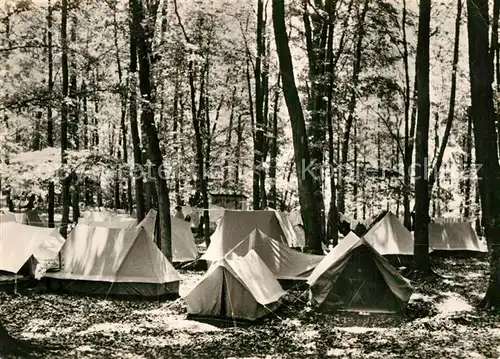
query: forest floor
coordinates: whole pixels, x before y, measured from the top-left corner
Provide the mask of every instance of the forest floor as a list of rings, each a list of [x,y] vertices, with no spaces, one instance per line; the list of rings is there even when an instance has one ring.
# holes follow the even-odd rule
[[[417,288],[404,315],[349,313],[324,314],[307,307],[305,293],[292,292],[280,310],[261,323],[247,328],[236,327],[220,329],[207,324],[186,320],[186,308],[183,299],[167,302],[131,301],[38,293],[15,295],[0,293],[0,313],[3,321],[11,335],[47,349],[33,357],[42,358],[249,358],[263,357],[272,358],[322,357],[351,358],[500,358],[500,313],[475,309],[485,292],[488,266],[485,260],[473,259],[434,259],[434,269],[441,276],[429,280],[417,279],[413,284]],[[181,295],[186,293],[202,276],[203,272],[181,271],[184,280],[181,286]]]

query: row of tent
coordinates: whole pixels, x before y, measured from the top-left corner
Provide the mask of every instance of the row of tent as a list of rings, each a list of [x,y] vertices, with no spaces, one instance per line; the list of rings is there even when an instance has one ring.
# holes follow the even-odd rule
[[[189,315],[198,316],[219,316],[254,320],[276,309],[284,293],[279,281],[292,279],[308,281],[311,303],[324,308],[343,308],[347,310],[396,311],[403,309],[412,292],[410,283],[396,271],[382,255],[409,253],[411,235],[390,212],[376,220],[363,238],[359,238],[352,232],[324,257],[300,252],[290,248],[294,243],[294,233],[290,220],[277,211],[237,211],[225,210],[211,239],[211,243],[202,258],[212,263],[207,273],[186,297]],[[178,294],[181,277],[154,243],[155,213],[151,211],[142,222],[137,224],[125,216],[106,216],[87,214],[72,231],[66,241],[52,248],[51,256],[59,254],[62,259],[62,269],[57,272],[46,272],[45,277],[49,288],[91,294],[111,294],[150,297]],[[37,251],[45,246],[34,247],[19,257],[16,265],[5,266],[11,259],[12,248],[18,247],[13,239],[20,237],[34,238],[50,228],[37,228],[31,236],[16,226],[35,227],[10,221],[0,223],[2,234],[0,241],[0,269],[14,271],[29,256],[43,258]],[[183,244],[190,242],[186,233]],[[451,237],[454,232],[441,231]],[[18,228],[3,232],[9,226]],[[187,221],[178,220],[188,227]],[[53,231],[46,236],[56,236]]]

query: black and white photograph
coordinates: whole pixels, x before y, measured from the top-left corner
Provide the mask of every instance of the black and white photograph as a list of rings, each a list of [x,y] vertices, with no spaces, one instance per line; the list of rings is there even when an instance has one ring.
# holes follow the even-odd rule
[[[278,359],[304,358],[395,359],[500,359],[500,0],[0,0],[0,359],[122,358],[127,359],[185,358]]]

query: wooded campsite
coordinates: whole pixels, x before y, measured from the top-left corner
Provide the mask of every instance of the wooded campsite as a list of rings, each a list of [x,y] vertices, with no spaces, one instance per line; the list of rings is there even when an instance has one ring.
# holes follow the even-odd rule
[[[500,0],[0,0],[0,358],[317,358],[500,358],[500,123]]]

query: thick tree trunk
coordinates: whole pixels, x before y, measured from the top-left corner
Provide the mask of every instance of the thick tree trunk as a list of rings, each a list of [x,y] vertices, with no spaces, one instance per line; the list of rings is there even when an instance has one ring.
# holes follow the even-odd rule
[[[433,186],[437,176],[439,176],[440,169],[451,131],[453,121],[455,114],[456,83],[457,81],[457,69],[459,57],[460,24],[462,8],[462,0],[457,0],[457,14],[455,22],[455,35],[453,56],[451,84],[450,95],[449,110],[447,118],[445,130],[439,151],[433,168],[429,178],[429,193],[432,193]]]
[[[490,57],[488,35],[489,28],[488,19],[488,0],[467,0],[468,19],[469,61],[472,107],[472,118],[474,125],[474,129],[476,156],[476,162],[480,167],[478,171],[482,213],[482,220],[488,245],[490,258],[490,269],[489,284],[486,295],[483,301],[482,306],[500,308],[500,208],[498,204],[500,200],[500,167],[498,163],[497,140],[495,133],[495,124],[496,118],[493,105],[493,93],[490,80],[493,72],[493,63]]]
[[[295,82],[293,65],[286,30],[284,8],[284,0],[273,0],[273,19],[276,47],[279,60],[279,66],[282,76],[284,96],[287,106],[292,128],[293,141],[299,193],[299,200],[306,233],[306,245],[309,250],[318,253],[322,253],[321,242],[322,216],[319,212],[319,207],[314,201],[315,197],[314,188],[314,179],[310,167],[309,145],[307,136],[303,111]]]
[[[130,60],[129,69],[130,77],[129,102],[130,122],[134,161],[135,194],[136,204],[137,220],[140,221],[145,217],[145,203],[144,194],[143,169],[142,153],[140,144],[140,140],[137,117],[137,101],[136,97],[137,93],[137,37],[133,21],[130,21]],[[134,0],[130,0],[131,14]]]
[[[48,88],[49,94],[52,99],[54,82],[53,79],[53,67],[52,28],[53,20],[51,0],[48,0],[47,28],[48,28],[47,36],[48,56]],[[48,228],[55,228],[54,218],[55,210],[55,191],[54,182],[50,180],[48,188]],[[52,105],[50,102],[47,108],[47,145],[50,147],[54,147],[54,135],[53,137],[54,126],[52,114]]]
[[[61,56],[62,78],[62,97],[63,99],[61,105],[61,162],[63,165],[67,163],[66,151],[68,148],[68,112],[67,103],[64,99],[68,96],[69,85],[68,62],[68,49],[67,28],[68,6],[68,0],[62,0],[61,7],[61,38],[62,52]],[[66,238],[69,219],[69,211],[71,202],[70,193],[70,176],[64,173],[62,181],[62,219],[60,228],[60,232],[63,237]]]
[[[159,225],[160,235],[160,248],[169,261],[172,262],[171,231],[171,222],[169,192],[167,182],[165,177],[166,173],[163,162],[163,158],[154,119],[154,115],[152,91],[152,86],[150,78],[151,74],[149,58],[151,56],[148,44],[149,35],[146,30],[143,23],[145,18],[144,8],[141,0],[132,0],[132,11],[134,28],[137,32],[137,39],[138,49],[140,90],[141,95],[144,100],[142,107],[141,120],[147,135],[147,139],[151,161],[153,166],[153,174],[158,192]]]
[[[418,271],[426,272],[430,270],[429,255],[428,251],[429,245],[428,237],[429,215],[429,211],[428,166],[428,142],[430,107],[429,84],[429,51],[430,29],[431,0],[421,0],[419,8],[419,19],[417,49],[417,71],[418,79],[417,83],[418,91],[418,113],[416,138],[415,205],[415,231],[414,254],[414,266]]]

